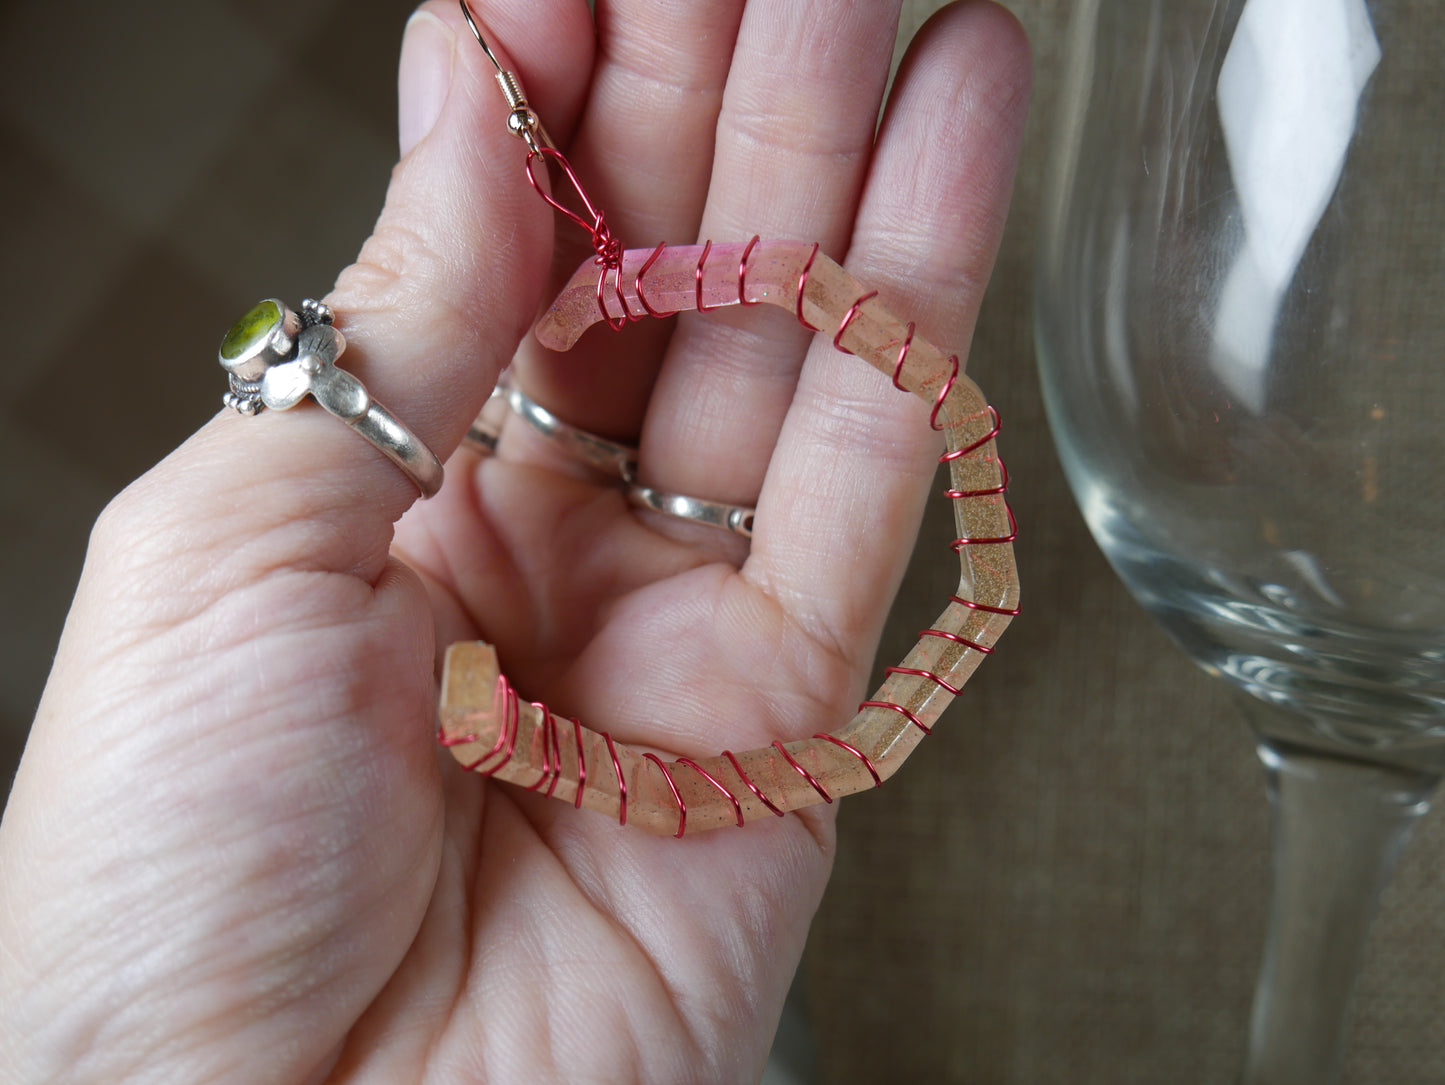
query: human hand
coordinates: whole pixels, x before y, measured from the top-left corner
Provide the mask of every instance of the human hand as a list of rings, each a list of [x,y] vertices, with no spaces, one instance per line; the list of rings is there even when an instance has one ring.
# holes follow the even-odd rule
[[[646,515],[526,429],[510,425],[496,457],[453,456],[443,493],[402,517],[416,491],[392,465],[320,409],[215,419],[104,513],[0,833],[0,1079],[19,1081],[491,1080],[755,1081],[831,862],[832,808],[679,841],[658,839],[458,771],[434,746],[436,645],[479,636],[496,644],[517,688],[632,742],[683,753],[753,746],[828,730],[853,713],[938,454],[924,405],[793,325],[749,313],[641,323],[616,336],[598,330],[567,356],[522,347],[512,377],[555,414],[583,428],[639,442],[649,483],[760,508],[752,550],[719,531]],[[475,8],[618,234],[630,243],[790,236],[819,241],[939,342],[966,343],[1001,230],[1029,75],[1021,33],[999,10],[970,2],[935,18],[916,43],[873,147],[897,4],[823,3],[601,4],[596,37],[583,0],[548,6],[498,0]],[[439,452],[453,449],[548,292],[586,253],[527,186],[489,65],[450,0],[431,0],[410,27],[401,73],[403,153],[378,230],[329,298],[350,347],[340,363]]]

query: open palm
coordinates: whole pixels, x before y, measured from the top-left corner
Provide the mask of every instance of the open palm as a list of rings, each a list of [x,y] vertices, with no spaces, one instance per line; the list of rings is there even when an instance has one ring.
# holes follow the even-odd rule
[[[640,445],[643,480],[669,490],[759,507],[753,542],[628,508],[621,491],[512,421],[494,458],[455,454],[441,495],[405,513],[416,492],[398,471],[319,409],[218,418],[114,502],[97,527],[85,572],[0,835],[0,1032],[4,1081],[755,1081],[831,862],[831,809],[675,842],[460,772],[433,744],[436,648],[458,638],[491,640],[519,691],[636,744],[685,755],[751,747],[828,730],[851,715],[910,546],[938,451],[925,406],[791,322],[751,311],[593,331],[567,356],[520,342],[545,295],[587,252],[527,185],[490,67],[450,0],[430,0],[410,25],[402,70],[403,155],[377,232],[329,298],[351,347],[341,363],[439,452],[452,450],[504,366],[529,394],[572,424]],[[1027,50],[1009,17],[979,2],[947,9],[919,36],[879,128],[898,4],[825,0],[602,3],[531,3],[497,0],[473,5],[618,234],[631,246],[768,236],[815,239],[940,343],[966,343],[1000,234],[1028,82]]]

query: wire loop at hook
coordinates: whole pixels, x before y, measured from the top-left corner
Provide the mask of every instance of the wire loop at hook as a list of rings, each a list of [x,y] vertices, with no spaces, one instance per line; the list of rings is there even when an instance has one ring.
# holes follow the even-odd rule
[[[613,237],[602,212],[593,202],[565,155],[556,147],[529,103],[515,74],[503,67],[483,36],[467,0],[459,0],[464,19],[486,55],[496,69],[496,77],[511,110],[508,119],[508,129],[524,141],[528,148],[525,168],[529,182],[545,202],[588,233],[603,273],[598,285],[597,302],[603,320],[616,331],[636,316],[629,311],[622,289],[621,272],[624,249],[620,239]],[[579,198],[586,213],[585,218],[561,203],[550,194],[536,173],[535,164],[538,157],[555,162]],[[613,273],[615,295],[621,315],[613,316],[605,303],[604,284],[608,270]]]

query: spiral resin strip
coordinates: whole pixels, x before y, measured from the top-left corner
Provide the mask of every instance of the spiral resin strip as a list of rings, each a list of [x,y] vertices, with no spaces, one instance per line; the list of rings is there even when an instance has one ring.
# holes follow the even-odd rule
[[[537,337],[549,349],[568,350],[594,322],[616,327],[641,315],[766,303],[789,310],[809,329],[830,328],[834,345],[873,364],[898,387],[930,403],[929,424],[944,432],[949,485],[958,535],[949,545],[961,556],[961,582],[945,610],[848,723],[835,732],[754,750],[666,762],[571,721],[568,729],[540,706],[520,701],[500,673],[494,649],[477,641],[450,646],[443,678],[440,734],[460,762],[501,780],[536,789],[659,833],[677,836],[773,816],[872,788],[889,778],[934,726],[1018,610],[1018,586],[1011,545],[1018,529],[1006,497],[1009,476],[994,447],[1002,421],[962,371],[959,359],[925,340],[813,243],[754,239],[744,243],[665,247],[617,253],[615,267],[600,259],[586,261],[538,324]],[[574,749],[561,751],[558,737],[570,730]]]

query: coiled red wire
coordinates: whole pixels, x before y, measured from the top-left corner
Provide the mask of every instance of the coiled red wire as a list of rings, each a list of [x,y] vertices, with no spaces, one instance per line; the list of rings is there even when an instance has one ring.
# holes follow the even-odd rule
[[[574,738],[577,760],[578,776],[577,787],[574,806],[578,809],[582,808],[584,790],[586,785],[587,773],[582,734],[583,729],[579,719],[574,717],[570,720],[574,726]]]
[[[676,763],[691,768],[730,801],[734,809],[736,820],[736,825],[741,828],[745,824],[740,800],[734,795],[714,776],[695,761],[686,757],[678,757]]]
[[[837,746],[852,754],[859,759],[868,771],[874,782],[874,787],[881,786],[881,779],[879,774],[871,761],[864,753],[854,746],[828,733],[816,733],[811,737],[824,740]]]
[[[602,732],[614,770],[619,791],[620,808],[619,815],[619,825],[625,826],[627,814],[627,787],[620,761],[612,738],[608,732]]]
[[[1001,428],[1001,419],[996,409],[990,404],[987,409],[993,422],[988,432],[967,445],[945,453],[939,459],[940,463],[950,463],[979,449],[996,437]],[[929,418],[931,429],[942,430],[937,417],[956,383],[960,370],[959,357],[955,354],[946,359],[949,374],[934,401]],[[943,492],[950,499],[963,499],[988,496],[1004,496],[1008,487],[1007,468],[1001,459],[996,459],[1000,473],[1000,483],[992,487],[968,491],[949,488]],[[1012,542],[1017,536],[1016,522],[1005,497],[1004,504],[1009,522],[1009,533],[1004,536],[954,539],[950,545],[956,553],[966,546]],[[901,376],[912,346],[916,325],[909,321],[895,361],[891,377],[894,387],[901,391],[909,391],[901,384]],[[841,337],[866,301],[877,295],[877,290],[861,295],[845,313],[833,338],[833,347],[846,353],[853,353],[841,344]],[[962,690],[932,671],[905,667],[887,667],[884,674],[905,674],[928,679],[954,696]],[[925,734],[932,734],[914,712],[895,702],[872,700],[861,702],[859,708],[874,707],[897,712]],[[918,635],[947,639],[984,654],[992,654],[994,649],[957,634],[929,628]],[[1006,609],[951,596],[951,600],[976,609],[999,614],[1016,615],[1018,608]],[[860,752],[827,735],[815,735],[835,742],[862,758],[878,784],[878,774]],[[801,317],[802,290],[806,280],[806,269],[798,288],[797,310],[800,322],[811,328]]]
[[[525,165],[528,181],[545,202],[589,234],[601,271],[597,282],[596,299],[602,320],[613,330],[619,330],[632,319],[623,294],[622,278],[623,246],[620,239],[613,237],[602,210],[594,204],[566,156],[553,148],[544,146],[528,152]],[[535,164],[539,156],[556,163],[578,196],[590,219],[584,218],[551,196],[536,175]],[[613,318],[607,307],[605,295],[610,271],[615,297],[622,315]]]
[[[951,694],[956,696],[961,692],[960,688],[952,685],[936,674],[931,671],[897,666],[885,667],[885,675],[892,674],[903,674],[926,678],[930,680]],[[984,651],[992,652],[991,648]]]
[[[503,721],[492,749],[474,761],[463,766],[468,771],[476,771],[483,775],[491,775],[511,759],[517,736],[520,711],[516,693],[504,676],[499,675],[497,692],[501,695],[503,702]],[[478,741],[474,734],[449,737],[439,730],[438,740],[442,746],[451,747],[472,743]],[[482,764],[499,753],[503,753],[501,761],[487,769],[479,768]]]
[[[707,313],[721,307],[721,304],[712,306],[705,306],[703,299],[703,288],[704,266],[712,246],[712,241],[707,239],[697,262],[694,275],[695,279],[695,303],[696,311],[700,313]]]
[[[804,780],[820,795],[826,803],[830,804],[834,801],[832,797],[819,781],[800,764],[787,750],[779,740],[775,740],[771,745],[775,748]]]
[[[798,321],[806,328],[814,332],[822,331],[810,323],[803,317],[802,306],[806,284],[813,264],[819,251],[820,243],[814,241],[812,249],[800,273],[797,286],[795,310]]]
[[[742,768],[736,756],[730,750],[724,750],[723,754],[731,763],[739,777],[757,799],[776,816],[781,817],[785,815],[785,811],[771,802],[751,780]]]
[[[542,757],[541,774],[535,783],[524,789],[530,791],[539,791],[545,783],[549,785],[545,793],[549,797],[553,796],[561,771],[561,759],[560,744],[555,719],[545,704],[541,702],[531,702],[533,708],[540,710],[541,718],[539,725],[542,739]]]
[[[920,631],[919,636],[930,636],[947,640],[957,643],[986,655],[993,654],[994,648],[986,646],[955,633],[931,628]],[[935,677],[931,675],[927,677]]]
[[[869,700],[860,703],[859,708],[872,707],[888,709],[899,713],[926,735],[931,734],[931,728],[922,723],[915,714],[905,707],[894,702],[873,700]]]
[[[684,835],[686,825],[687,805],[666,765],[654,753],[648,752],[643,754],[643,758],[656,764],[663,774],[665,780],[678,806],[678,827],[674,837],[679,838]]]
[[[852,354],[853,352],[842,346],[840,342],[841,338],[857,314],[863,303],[878,295],[878,291],[874,290],[859,297],[849,308],[845,313],[833,338],[832,343],[835,349],[843,353]]]
[[[745,294],[746,275],[748,270],[749,259],[753,250],[760,240],[759,235],[754,235],[745,247],[739,261],[738,282],[738,297],[740,305],[749,306],[761,304],[760,300],[749,301]]]
[[[635,286],[639,300],[647,314],[658,319],[664,319],[676,314],[677,310],[669,311],[659,311],[652,306],[646,295],[644,284],[645,276],[662,254],[667,246],[665,242],[660,242],[644,262],[637,275]]]

